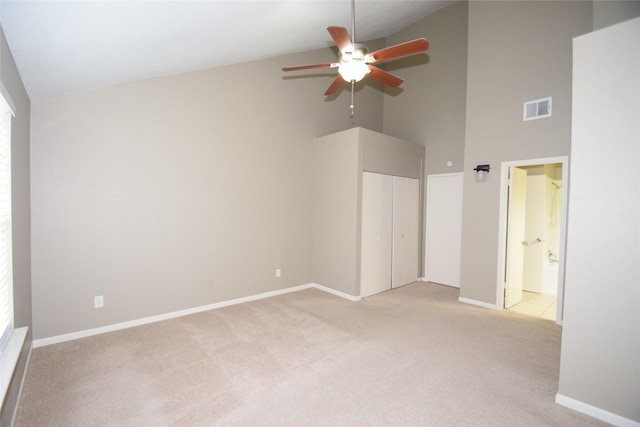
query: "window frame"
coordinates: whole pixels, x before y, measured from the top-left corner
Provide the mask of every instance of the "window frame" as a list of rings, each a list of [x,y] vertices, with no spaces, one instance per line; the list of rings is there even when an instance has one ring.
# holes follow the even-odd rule
[[[0,335],[0,355],[3,354],[10,340],[13,328],[13,293],[12,236],[11,163],[11,122],[15,114],[4,94],[0,92],[0,173],[5,174],[0,182],[0,198],[6,197],[6,203],[4,207],[0,199],[0,227],[8,227],[0,236],[7,239],[6,243],[0,242],[0,251],[4,246],[5,254],[0,253],[0,262],[6,265],[0,265],[0,290]]]
[[[8,286],[6,294],[8,305],[9,331],[6,335],[6,340],[5,347],[0,352],[0,407],[4,402],[5,398],[21,353],[22,353],[28,331],[28,327],[24,327],[14,328],[13,307],[13,278],[12,273],[13,267],[12,256],[10,256],[8,261],[9,275]],[[11,122],[15,115],[16,109],[5,88],[0,81],[0,110],[4,115],[8,110],[9,116],[8,144],[9,148],[7,158],[10,165],[11,162]],[[12,238],[12,233],[9,233],[9,248],[12,248],[13,243]],[[11,191],[10,172],[9,174],[9,196]],[[11,215],[11,199],[9,199],[9,215]],[[10,220],[10,232],[12,224]],[[5,331],[1,332],[4,336]]]

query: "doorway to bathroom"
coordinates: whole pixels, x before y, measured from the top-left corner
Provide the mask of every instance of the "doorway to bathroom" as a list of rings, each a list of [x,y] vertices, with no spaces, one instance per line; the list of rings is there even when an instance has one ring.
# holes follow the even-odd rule
[[[560,325],[562,320],[562,300],[564,285],[564,264],[567,181],[568,177],[568,159],[564,157],[512,162],[503,162],[501,180],[501,215],[500,258],[497,306],[527,315],[553,320]]]

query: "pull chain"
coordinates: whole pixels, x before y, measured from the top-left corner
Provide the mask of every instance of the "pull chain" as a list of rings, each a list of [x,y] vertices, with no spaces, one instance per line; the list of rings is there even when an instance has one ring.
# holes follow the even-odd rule
[[[350,107],[351,111],[350,115],[353,120],[354,116],[354,92],[355,82],[353,79],[351,82],[351,102]]]

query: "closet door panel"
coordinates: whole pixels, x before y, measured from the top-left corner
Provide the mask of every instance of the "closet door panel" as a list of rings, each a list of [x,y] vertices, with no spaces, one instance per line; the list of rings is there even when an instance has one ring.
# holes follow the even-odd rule
[[[419,259],[419,186],[419,180],[415,179],[395,176],[393,180],[393,240],[392,245],[393,249],[392,258],[392,287],[401,286],[418,281]]]
[[[362,202],[361,279],[360,295],[364,297],[391,289],[392,214],[392,201],[393,181],[391,176],[374,173],[363,172]]]

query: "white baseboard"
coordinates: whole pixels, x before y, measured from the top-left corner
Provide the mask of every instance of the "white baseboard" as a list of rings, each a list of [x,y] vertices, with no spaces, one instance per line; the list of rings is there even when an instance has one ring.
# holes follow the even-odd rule
[[[499,310],[498,306],[494,304],[491,304],[480,301],[475,300],[462,297],[459,297],[458,300],[460,302],[477,306],[494,310]]]
[[[640,422],[626,418],[580,401],[557,393],[555,400],[558,404],[598,419],[613,425],[621,427],[640,427]]]
[[[343,298],[351,301],[356,302],[361,300],[361,296],[354,296],[319,284],[313,283],[308,286],[316,288],[323,291]]]
[[[78,339],[119,330],[184,316],[229,306],[262,299],[310,288],[316,288],[325,292],[353,301],[360,301],[360,296],[356,297],[315,283],[311,283],[278,290],[272,291],[206,305],[191,308],[148,317],[81,331],[34,340],[32,343],[32,348],[36,348]]]
[[[429,282],[440,286],[443,286],[455,288],[459,289],[460,287],[459,285],[455,285],[443,283],[433,282]]]

